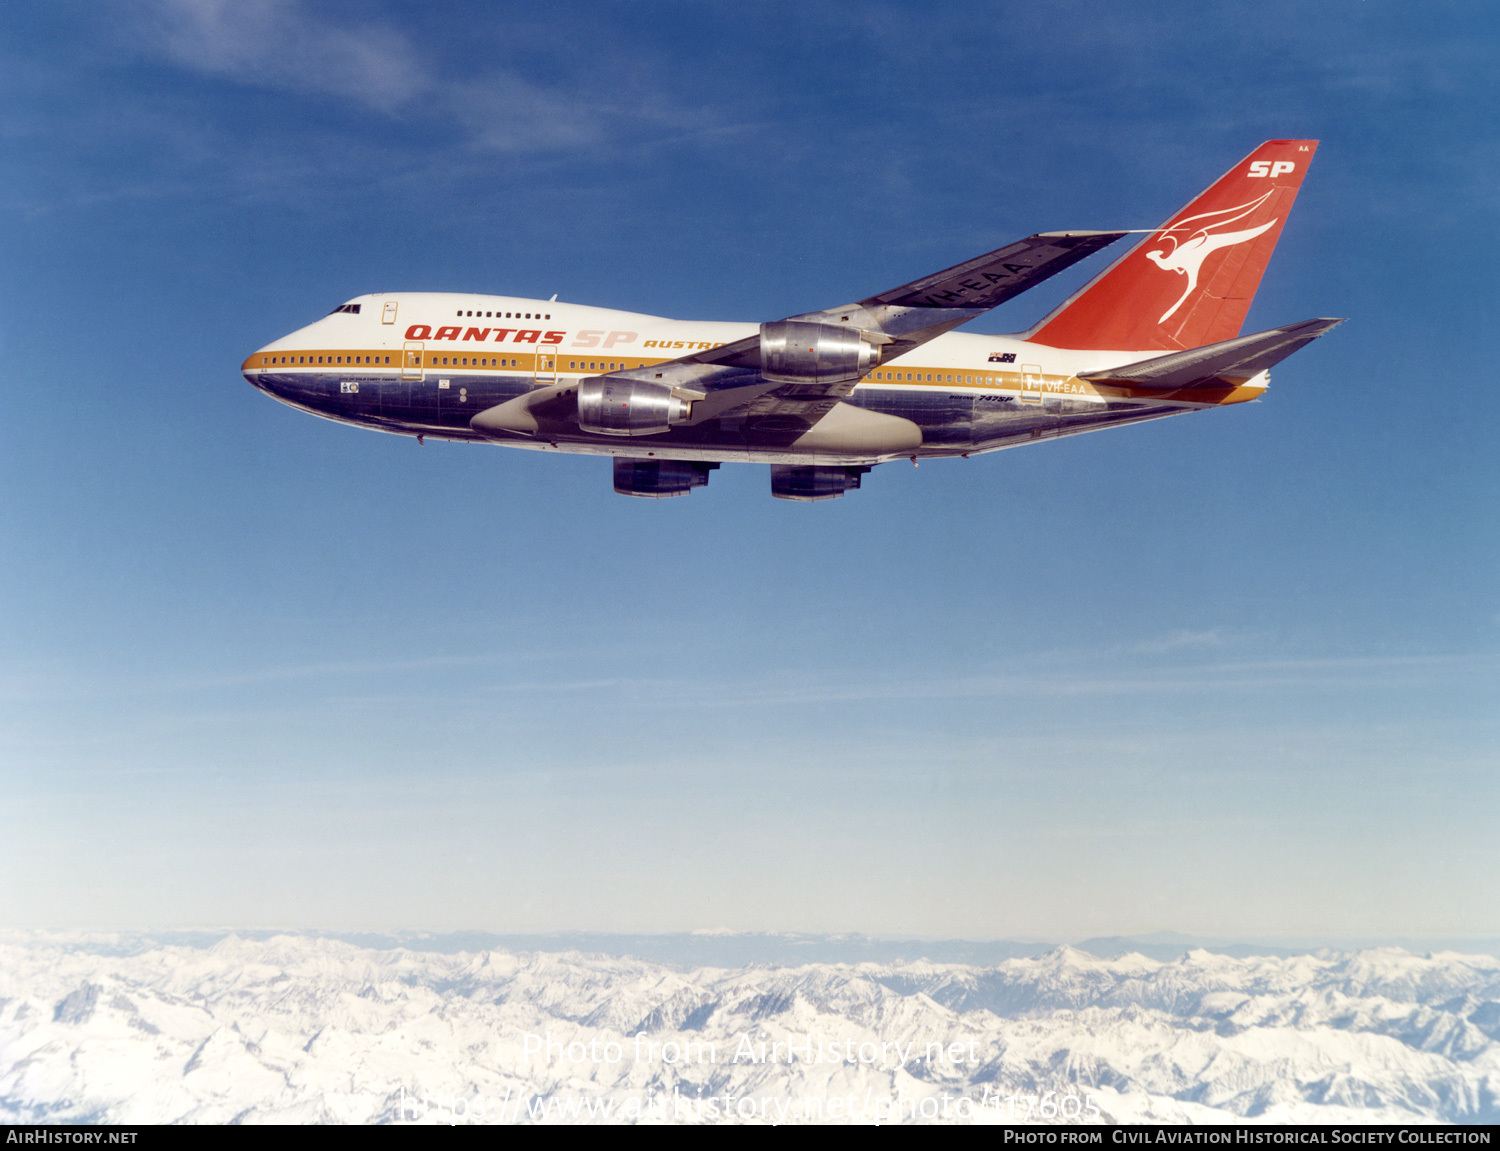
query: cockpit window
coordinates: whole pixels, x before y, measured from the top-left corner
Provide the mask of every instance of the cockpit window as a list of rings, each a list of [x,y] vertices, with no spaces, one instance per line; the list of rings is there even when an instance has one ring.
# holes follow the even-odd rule
[[[353,314],[359,314],[361,310],[361,304],[354,303],[342,305],[334,309],[330,314],[346,313]]]

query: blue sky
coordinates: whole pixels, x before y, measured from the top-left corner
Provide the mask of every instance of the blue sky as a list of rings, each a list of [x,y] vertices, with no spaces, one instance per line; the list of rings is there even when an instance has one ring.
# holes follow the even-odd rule
[[[297,0],[161,0],[129,4],[15,3],[1,11],[0,345],[9,429],[0,475],[0,921],[28,924],[647,930],[711,927],[1048,938],[1166,929],[1232,935],[1500,933],[1496,413],[1482,397],[1496,369],[1499,18],[1486,3],[1165,4],[319,4]],[[640,502],[612,494],[608,461],[415,442],[321,422],[266,400],[235,371],[251,350],[368,290],[468,290],[550,297],[687,318],[767,320],[872,293],[1042,229],[1152,226],[1265,138],[1306,136],[1323,142],[1247,324],[1250,330],[1327,314],[1350,322],[1281,366],[1264,403],[972,459],[878,468],[848,499],[809,506],[771,500],[764,468],[727,466],[688,499]],[[1018,331],[1101,266],[1091,263],[1001,308],[973,330]]]

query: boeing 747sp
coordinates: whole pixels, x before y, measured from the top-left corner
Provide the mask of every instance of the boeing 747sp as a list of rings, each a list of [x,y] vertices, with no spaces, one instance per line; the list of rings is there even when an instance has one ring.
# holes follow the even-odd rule
[[[1319,318],[1242,336],[1240,328],[1317,146],[1314,140],[1267,141],[1028,332],[987,337],[954,330],[1130,233],[1122,231],[1042,232],[951,268],[846,305],[762,323],[682,321],[566,303],[487,295],[380,293],[358,297],[313,324],[264,346],[242,364],[246,380],[280,401],[327,418],[399,434],[613,456],[615,491],[654,499],[687,494],[723,462],[769,463],[773,496],[794,501],[839,498],[876,464],[896,459],[959,456],[1254,400],[1266,392],[1270,367],[1342,321]]]

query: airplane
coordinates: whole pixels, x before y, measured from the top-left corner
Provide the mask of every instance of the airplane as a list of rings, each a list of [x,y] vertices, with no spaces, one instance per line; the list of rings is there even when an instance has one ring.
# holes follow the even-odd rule
[[[614,457],[614,487],[621,494],[654,499],[687,495],[724,462],[769,463],[772,496],[793,501],[825,501],[855,489],[874,465],[895,460],[958,457],[1256,400],[1268,390],[1270,367],[1343,321],[1324,317],[1241,336],[1243,321],[1316,149],[1315,140],[1269,140],[1026,332],[996,337],[953,330],[1128,235],[1129,230],[1042,232],[944,270],[846,305],[761,323],[683,321],[549,300],[451,293],[376,293],[355,298],[309,326],[268,344],[243,361],[248,382],[279,401],[329,419],[402,435]]]

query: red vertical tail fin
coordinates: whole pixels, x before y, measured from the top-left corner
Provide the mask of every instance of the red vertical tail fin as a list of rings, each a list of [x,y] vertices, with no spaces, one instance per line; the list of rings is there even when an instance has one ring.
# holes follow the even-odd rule
[[[1237,337],[1318,143],[1314,140],[1268,140],[1043,321],[1027,337],[1048,346],[1076,349],[1177,351]]]

